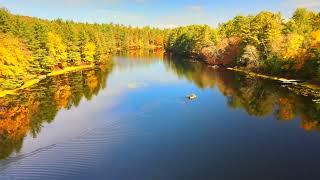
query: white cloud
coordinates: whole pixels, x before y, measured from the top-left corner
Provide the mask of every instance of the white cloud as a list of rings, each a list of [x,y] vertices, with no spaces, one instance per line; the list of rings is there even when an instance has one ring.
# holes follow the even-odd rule
[[[319,8],[320,6],[320,1],[318,0],[287,0],[286,2],[285,0],[285,5],[292,5],[296,8],[298,7],[313,8]]]
[[[189,11],[190,11],[194,13],[199,13],[203,11],[204,11],[204,7],[200,5],[188,5],[190,6],[186,6],[186,10]]]

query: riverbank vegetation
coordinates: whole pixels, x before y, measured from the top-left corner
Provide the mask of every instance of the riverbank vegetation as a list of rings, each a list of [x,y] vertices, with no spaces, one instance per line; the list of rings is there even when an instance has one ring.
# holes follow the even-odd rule
[[[155,49],[164,49],[168,52],[176,54],[200,59],[211,65],[221,65],[269,75],[312,80],[319,82],[320,78],[320,13],[298,8],[290,19],[286,19],[279,13],[261,12],[256,15],[237,16],[231,20],[221,24],[216,28],[205,25],[193,25],[163,30],[147,27],[139,28],[114,24],[97,24],[79,23],[59,19],[50,21],[36,18],[11,14],[5,9],[0,9],[0,90],[14,89],[22,86],[28,81],[57,70],[61,72],[64,68],[106,63],[110,53],[119,51]]]
[[[106,63],[109,59],[108,54],[118,51],[149,49],[162,49],[164,40],[164,31],[155,28],[145,27],[141,28],[131,27],[115,24],[97,24],[79,23],[59,19],[50,21],[26,16],[14,15],[9,12],[5,9],[0,9],[0,90],[19,88],[27,81],[42,75],[58,70],[60,71],[67,67]]]
[[[166,50],[175,54],[201,59],[212,65],[236,66],[237,68],[241,68],[252,71],[266,74],[308,79],[320,81],[320,13],[301,8],[296,10],[290,19],[286,19],[279,13],[265,12],[261,12],[256,15],[241,16],[237,16],[228,22],[220,24],[216,29],[205,25],[202,26],[196,25],[181,27],[171,30],[166,43]]]

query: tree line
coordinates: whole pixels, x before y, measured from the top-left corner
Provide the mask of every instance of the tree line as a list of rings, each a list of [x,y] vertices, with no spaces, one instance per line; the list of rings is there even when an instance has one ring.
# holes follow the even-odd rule
[[[107,62],[109,54],[118,51],[149,49],[160,49],[165,48],[166,52],[202,59],[211,64],[230,66],[235,66],[263,73],[311,79],[320,80],[320,13],[301,8],[295,11],[290,19],[284,19],[280,13],[261,12],[256,15],[237,16],[215,28],[205,25],[193,25],[164,30],[148,27],[139,28],[115,24],[98,24],[80,23],[58,19],[54,20],[45,20],[37,18],[11,14],[7,9],[0,9],[0,89],[9,89],[20,87],[26,80],[42,74],[69,66],[77,66],[87,64],[97,64]]]
[[[80,23],[58,19],[56,20],[45,20],[37,18],[10,14],[8,10],[1,8],[0,14],[0,89],[19,87],[27,79],[39,74],[44,74],[51,71],[69,66],[76,66],[86,64],[98,64],[106,62],[108,58],[108,54],[118,51],[149,49],[159,49],[163,48],[164,38],[164,31],[156,28],[146,27],[140,28],[127,26],[116,24],[98,24]]]
[[[178,28],[171,30],[166,41],[166,50],[178,54],[191,57],[195,57],[204,60],[209,64],[215,65],[235,66],[259,72],[275,75],[280,74],[288,76],[298,76],[302,78],[310,78],[320,80],[320,13],[307,10],[303,8],[297,8],[290,19],[284,19],[280,13],[265,12],[261,12],[256,15],[241,16],[237,16],[227,22],[220,24],[217,28],[213,28],[206,25],[194,25]]]

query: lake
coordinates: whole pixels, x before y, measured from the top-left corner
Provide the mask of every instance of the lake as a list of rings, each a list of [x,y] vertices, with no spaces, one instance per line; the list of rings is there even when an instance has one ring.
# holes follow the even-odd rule
[[[280,83],[268,80],[248,78],[242,74],[236,73],[222,68],[212,69],[203,64],[184,60],[160,54],[117,56],[112,58],[113,64],[103,65],[93,69],[48,78],[16,95],[10,95],[0,99],[0,179],[153,179],[315,179],[320,178],[317,167],[320,161],[320,106],[310,97],[296,94]],[[194,100],[188,100],[186,96],[194,92],[198,97]]]

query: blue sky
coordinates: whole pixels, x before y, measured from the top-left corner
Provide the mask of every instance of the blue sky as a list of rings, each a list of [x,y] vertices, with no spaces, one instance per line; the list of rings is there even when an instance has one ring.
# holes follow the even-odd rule
[[[231,0],[227,1],[209,0],[183,0],[177,1],[171,0],[0,0],[0,5],[9,9],[12,13],[38,17],[48,19],[54,19],[59,18],[73,20],[83,22],[112,23],[118,23],[135,26],[143,26],[147,25],[159,27],[171,27],[190,24],[207,24],[213,26],[232,18],[236,15],[240,15],[255,14],[260,11],[265,10],[282,13],[284,17],[290,17],[293,11],[298,7],[304,7],[318,11],[320,10],[320,0],[286,0],[282,1],[274,0]]]

